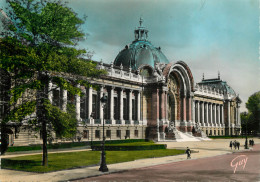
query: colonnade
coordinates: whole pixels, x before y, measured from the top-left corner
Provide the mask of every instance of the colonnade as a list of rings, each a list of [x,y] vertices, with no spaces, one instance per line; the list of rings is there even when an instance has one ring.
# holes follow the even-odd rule
[[[210,102],[206,102],[197,100],[194,100],[193,107],[194,105],[194,111],[195,122],[200,124],[201,126],[216,127],[224,127],[224,105],[222,104],[214,103]]]
[[[133,125],[140,124],[141,108],[140,109],[141,103],[141,96],[140,90],[136,90],[127,88],[118,87],[101,85],[99,91],[94,91],[92,87],[86,88],[80,87],[80,85],[77,85],[78,88],[81,88],[85,96],[81,98],[78,94],[74,96],[75,100],[74,103],[76,107],[76,117],[79,122],[83,120],[84,122],[94,124],[101,124],[105,119],[105,124],[123,124],[121,125],[128,124]],[[68,100],[68,94],[67,90],[63,90],[59,88],[52,89],[54,88],[51,82],[48,88],[59,92],[59,98],[53,98],[56,96],[50,91],[48,97],[51,102],[55,100],[59,100],[59,103],[53,105],[59,106],[63,111],[66,111]],[[99,99],[102,98],[104,93],[109,98],[104,109]],[[92,107],[95,106],[95,108]]]

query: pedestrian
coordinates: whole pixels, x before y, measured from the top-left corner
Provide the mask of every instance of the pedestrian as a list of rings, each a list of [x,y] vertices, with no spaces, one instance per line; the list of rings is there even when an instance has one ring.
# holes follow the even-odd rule
[[[252,145],[252,140],[249,140],[249,145]]]
[[[240,144],[239,140],[237,143],[237,147],[239,151]]]
[[[229,146],[231,149],[232,151],[232,145],[233,145],[232,141],[230,141],[230,145]]]
[[[233,143],[235,149],[236,151],[237,146],[236,139]]]
[[[187,159],[191,159],[191,151],[188,146],[186,151],[187,157]]]

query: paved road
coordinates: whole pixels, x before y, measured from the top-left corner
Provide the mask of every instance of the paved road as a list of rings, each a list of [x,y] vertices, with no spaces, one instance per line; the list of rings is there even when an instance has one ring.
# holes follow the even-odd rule
[[[160,165],[130,170],[123,172],[110,174],[96,177],[88,178],[78,181],[161,181],[226,181],[247,181],[249,182],[260,181],[260,144],[254,146],[253,150],[249,151],[229,154],[213,157],[183,161]]]

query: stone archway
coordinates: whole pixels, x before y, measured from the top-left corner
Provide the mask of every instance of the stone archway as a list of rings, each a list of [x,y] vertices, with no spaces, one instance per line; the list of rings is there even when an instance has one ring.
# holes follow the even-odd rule
[[[168,85],[168,97],[167,101],[168,118],[169,122],[173,122],[174,124],[174,126],[179,126],[180,116],[179,107],[180,109],[180,86],[177,76],[173,74],[172,73],[169,77],[167,85]]]

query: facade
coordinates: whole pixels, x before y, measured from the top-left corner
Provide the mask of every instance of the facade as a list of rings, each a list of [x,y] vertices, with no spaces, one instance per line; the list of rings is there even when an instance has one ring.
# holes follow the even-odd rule
[[[241,101],[236,93],[226,82],[221,80],[219,75],[217,79],[204,79],[195,85],[191,70],[184,61],[170,62],[162,52],[160,47],[156,47],[148,41],[148,31],[142,24],[144,20],[140,19],[140,26],[134,31],[135,39],[130,45],[126,45],[111,64],[107,64],[99,62],[97,68],[107,70],[108,74],[97,79],[89,80],[93,85],[99,85],[99,89],[88,88],[78,85],[85,93],[85,97],[73,96],[69,95],[66,90],[59,89],[55,85],[49,84],[50,89],[55,89],[49,96],[49,100],[55,105],[66,111],[67,102],[73,102],[76,106],[79,133],[76,135],[86,141],[101,140],[103,135],[102,128],[103,122],[105,122],[105,132],[106,140],[112,140],[129,138],[134,139],[146,138],[156,140],[156,141],[181,139],[183,135],[191,137],[204,137],[207,135],[234,135],[240,133],[240,128],[239,106]],[[17,145],[41,143],[39,133],[37,138],[31,136],[35,135],[26,130],[20,130],[19,137],[10,142]],[[108,101],[103,107],[100,100],[104,94],[108,96]]]

